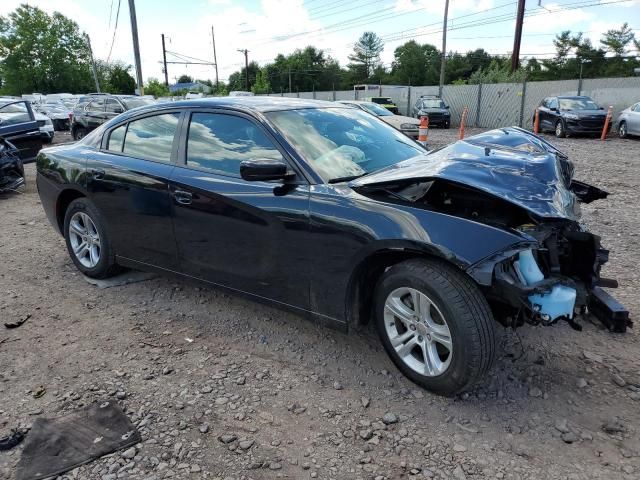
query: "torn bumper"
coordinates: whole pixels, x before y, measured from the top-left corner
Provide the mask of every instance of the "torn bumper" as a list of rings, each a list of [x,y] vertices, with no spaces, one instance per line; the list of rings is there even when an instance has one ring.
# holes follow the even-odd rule
[[[585,275],[584,265],[562,265],[561,261],[568,262],[578,260],[571,255],[550,250],[543,244],[535,248],[531,244],[519,246],[498,254],[470,268],[467,272],[484,288],[487,298],[494,308],[497,319],[507,326],[516,327],[525,323],[550,325],[562,320],[569,322],[576,330],[581,328],[575,321],[576,312],[583,313],[588,311],[612,332],[624,332],[633,325],[627,309],[600,287],[617,287],[617,281],[600,278],[599,273],[601,265],[608,259],[607,251],[597,247],[591,262],[586,258],[582,259],[591,269],[591,275]],[[549,263],[549,256],[557,258],[551,261],[551,269]],[[598,238],[594,237],[595,245],[599,247]]]

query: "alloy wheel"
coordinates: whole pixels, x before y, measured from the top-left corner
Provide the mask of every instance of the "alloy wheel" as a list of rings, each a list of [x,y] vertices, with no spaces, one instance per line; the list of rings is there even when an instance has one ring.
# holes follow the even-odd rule
[[[627,133],[627,130],[626,123],[621,123],[619,127],[619,136],[622,138],[626,137]]]
[[[408,367],[421,375],[432,377],[438,376],[444,373],[450,365],[453,352],[452,336],[444,316],[432,300],[425,294],[413,288],[401,287],[391,292],[385,302],[384,311],[385,331],[392,346],[400,358]]]
[[[79,262],[87,268],[94,268],[100,260],[100,255],[101,251],[100,244],[100,236],[95,224],[86,212],[76,212],[72,217],[69,223],[69,239],[74,254]]]

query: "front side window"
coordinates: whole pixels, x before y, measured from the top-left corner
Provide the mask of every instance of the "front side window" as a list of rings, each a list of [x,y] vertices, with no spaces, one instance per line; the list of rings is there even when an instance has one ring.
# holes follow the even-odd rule
[[[363,108],[370,113],[377,116],[393,116],[394,114],[385,108],[375,103],[371,102],[361,104]]]
[[[171,154],[174,136],[177,128],[180,115],[179,113],[167,113],[146,117],[136,120],[130,122],[124,140],[123,153],[132,157],[168,163],[171,161]]]
[[[186,158],[188,166],[203,168],[238,176],[240,171],[240,163],[244,160],[259,160],[263,159],[282,160],[281,154],[262,130],[255,124],[247,119],[230,115],[209,113],[194,113],[191,118],[188,135]]]
[[[127,124],[125,124],[118,127],[111,131],[109,137],[107,149],[110,151],[118,152],[122,152],[125,135],[126,129]]]
[[[640,103],[639,103],[635,105],[634,111],[636,112],[640,112]]]
[[[557,98],[551,98],[548,103],[548,107],[551,109],[557,109],[558,107],[558,102]]]
[[[325,181],[337,181],[346,177],[357,177],[419,155],[425,155],[426,151],[418,144],[384,122],[362,111],[349,108],[318,108],[268,112],[266,116]]]
[[[7,126],[14,125],[31,121],[31,117],[29,111],[25,102],[17,102],[15,103],[0,104],[0,126]]]

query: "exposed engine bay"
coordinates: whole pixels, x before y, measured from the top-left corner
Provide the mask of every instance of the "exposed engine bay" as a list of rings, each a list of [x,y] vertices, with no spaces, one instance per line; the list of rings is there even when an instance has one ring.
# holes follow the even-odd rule
[[[623,332],[632,325],[628,311],[600,287],[616,288],[617,281],[600,277],[601,268],[608,260],[608,251],[601,246],[600,237],[591,233],[579,222],[580,212],[579,204],[606,198],[607,192],[573,179],[574,166],[565,155],[543,139],[524,130],[514,127],[486,132],[429,153],[424,159],[404,162],[381,173],[377,172],[351,184],[362,194],[396,203],[408,204],[485,224],[519,234],[523,242],[469,267],[468,272],[483,289],[497,319],[506,326],[516,327],[525,323],[549,325],[563,319],[577,329],[581,328],[575,317],[576,313],[592,313],[611,331]]]
[[[12,192],[24,184],[24,170],[22,162],[19,157],[18,151],[14,145],[0,137],[0,193]]]

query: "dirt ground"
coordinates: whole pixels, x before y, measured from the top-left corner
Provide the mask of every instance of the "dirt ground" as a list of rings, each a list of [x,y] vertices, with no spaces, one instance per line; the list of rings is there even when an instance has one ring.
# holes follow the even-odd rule
[[[116,398],[142,434],[143,441],[134,448],[99,459],[63,476],[69,479],[271,479],[275,478],[364,479],[434,478],[473,479],[637,479],[640,475],[640,348],[637,328],[626,334],[612,334],[585,319],[580,333],[563,323],[552,327],[528,327],[503,333],[501,355],[489,377],[473,391],[453,399],[440,398],[418,388],[396,371],[372,331],[348,335],[320,327],[297,316],[180,280],[159,277],[147,281],[105,289],[89,284],[73,267],[62,240],[45,219],[35,187],[35,167],[28,164],[25,193],[0,197],[0,438],[16,427],[28,427],[37,417],[58,417],[98,400]],[[610,191],[610,198],[583,207],[584,221],[612,252],[603,275],[620,281],[615,295],[635,315],[639,312],[640,140],[550,139],[576,162],[578,178]],[[22,447],[0,453],[0,478],[13,480]],[[433,146],[454,140],[456,131],[430,130]],[[9,330],[2,323],[30,316],[21,327]],[[42,385],[47,392],[37,399],[34,395]]]

